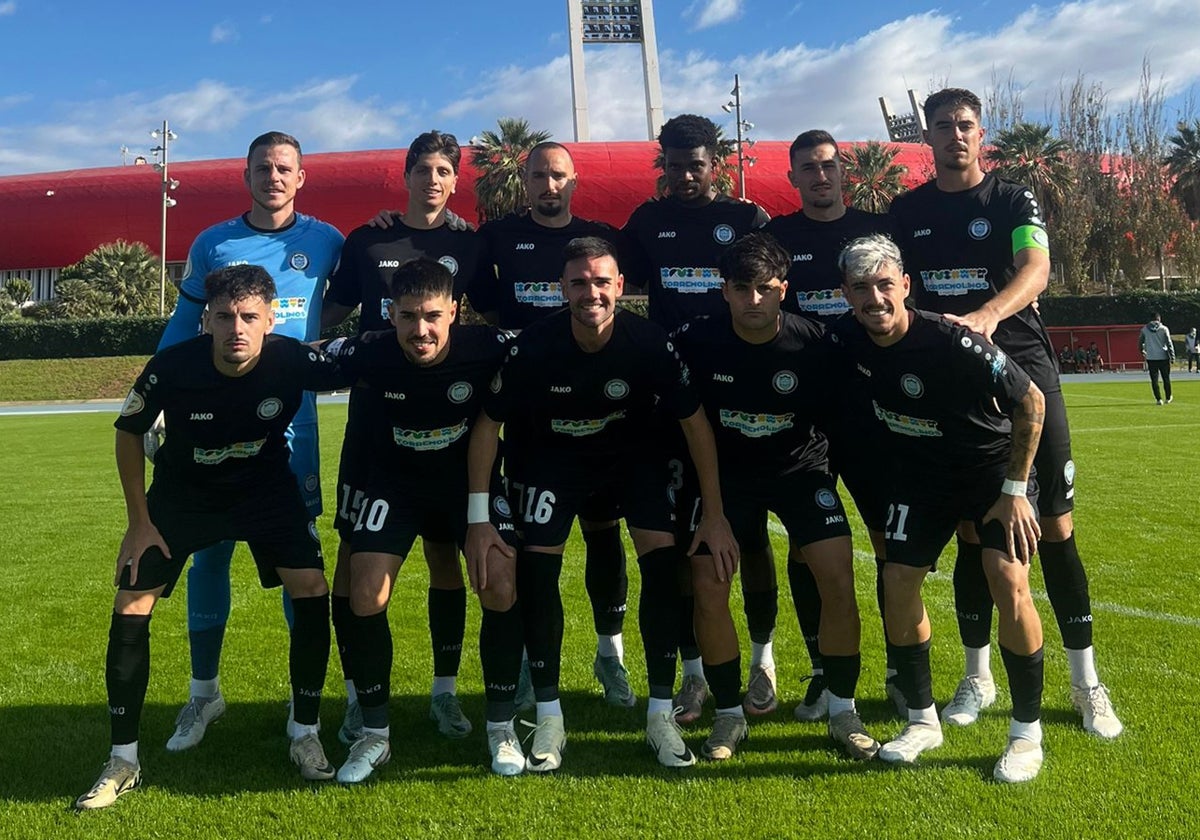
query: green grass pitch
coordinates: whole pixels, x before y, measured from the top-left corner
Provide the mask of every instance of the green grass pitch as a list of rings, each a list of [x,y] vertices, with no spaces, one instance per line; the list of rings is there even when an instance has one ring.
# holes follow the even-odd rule
[[[402,571],[390,611],[396,649],[392,709],[393,759],[370,783],[354,788],[303,783],[289,762],[284,734],[287,638],[276,592],[261,591],[244,547],[235,556],[234,604],[221,677],[229,709],[196,751],[170,755],[164,748],[189,680],[183,591],[159,606],[152,627],[153,666],[140,743],[146,787],[104,812],[75,816],[69,803],[91,784],[108,752],[103,670],[114,560],[125,520],[113,459],[110,415],[0,417],[0,472],[8,483],[0,501],[0,559],[0,838],[146,837],[676,837],[1083,838],[1200,836],[1200,765],[1191,736],[1200,684],[1200,525],[1200,381],[1178,382],[1173,406],[1154,407],[1143,379],[1126,383],[1073,383],[1066,386],[1078,473],[1077,539],[1091,579],[1099,667],[1127,729],[1115,743],[1104,743],[1083,732],[1067,698],[1067,666],[1037,571],[1034,590],[1046,628],[1045,767],[1035,782],[1009,788],[990,781],[991,769],[1005,741],[1008,705],[999,655],[992,656],[1001,696],[971,729],[946,729],[946,743],[911,770],[851,762],[834,751],[821,725],[797,723],[790,717],[808,667],[783,574],[776,648],[782,703],[776,715],[752,722],[750,737],[734,760],[675,772],[660,768],[642,742],[645,685],[636,620],[637,573],[631,558],[630,614],[626,624],[627,663],[642,701],[629,712],[605,707],[590,671],[594,646],[578,537],[571,540],[563,581],[567,620],[563,680],[568,746],[563,769],[550,777],[497,778],[488,772],[477,639],[479,607],[472,597],[459,693],[478,730],[460,743],[441,739],[427,718],[431,659],[425,616],[426,570],[417,551]],[[881,633],[865,534],[856,523],[857,581],[864,631],[859,707],[869,728],[882,740],[900,731],[884,702]],[[961,671],[947,556],[924,590],[934,626],[934,689],[940,707],[952,693]],[[335,737],[345,696],[334,655],[322,715],[325,747],[336,764],[346,755]],[[331,509],[344,405],[321,407],[327,511]],[[711,721],[711,709],[686,735],[697,748]],[[327,512],[321,522],[327,555],[336,547]]]

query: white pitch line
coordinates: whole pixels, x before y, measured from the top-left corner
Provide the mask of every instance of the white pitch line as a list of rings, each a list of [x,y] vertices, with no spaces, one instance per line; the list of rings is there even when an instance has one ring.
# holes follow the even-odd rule
[[[1144,609],[1113,603],[1092,601],[1092,609],[1130,617],[1139,618],[1200,628],[1200,617],[1188,616]],[[772,533],[786,537],[786,529],[773,518],[768,520],[768,528]],[[857,560],[874,564],[874,553],[856,549],[853,554]],[[950,576],[942,575],[929,578],[936,586],[952,584]],[[1032,595],[1037,600],[1048,604],[1049,600],[1045,592],[1040,590],[1032,590]]]

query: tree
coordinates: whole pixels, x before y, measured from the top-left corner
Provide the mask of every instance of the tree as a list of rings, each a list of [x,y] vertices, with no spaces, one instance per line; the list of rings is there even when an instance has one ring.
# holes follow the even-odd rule
[[[9,298],[16,306],[20,307],[32,298],[33,292],[33,285],[28,279],[21,277],[13,277],[4,282],[3,289]]]
[[[885,145],[878,141],[869,141],[841,151],[841,157],[846,170],[847,193],[852,207],[872,213],[883,213],[887,211],[893,199],[904,190],[903,178],[907,173],[907,167],[894,162],[899,150],[895,147]]]
[[[88,317],[157,315],[159,311],[159,258],[142,243],[118,240],[100,246],[76,263],[63,269],[56,287],[58,317]],[[177,292],[173,283],[166,283],[166,309],[173,307]]]
[[[1037,123],[1017,123],[1010,128],[1000,131],[993,139],[994,146],[985,154],[994,172],[1004,178],[1026,186],[1032,190],[1047,221],[1055,218],[1061,210],[1068,187],[1073,178],[1068,158],[1070,146],[1066,141],[1051,136],[1051,126]]]
[[[1191,220],[1200,220],[1200,120],[1196,120],[1192,125],[1182,121],[1178,123],[1176,133],[1168,138],[1169,150],[1163,161],[1173,181],[1171,187],[1172,194],[1183,204]]]
[[[484,131],[472,149],[472,162],[480,174],[474,186],[480,221],[497,219],[527,205],[521,176],[526,158],[532,147],[552,137],[549,132],[531,130],[528,121],[519,118],[505,117],[498,120],[499,132]]]
[[[737,178],[737,166],[736,162],[737,146],[736,141],[725,137],[722,126],[716,126],[718,142],[715,154],[717,162],[714,172],[714,185],[719,193],[732,196]],[[655,192],[657,197],[666,196],[665,155],[660,146],[656,153],[652,165],[660,174],[656,177]]]

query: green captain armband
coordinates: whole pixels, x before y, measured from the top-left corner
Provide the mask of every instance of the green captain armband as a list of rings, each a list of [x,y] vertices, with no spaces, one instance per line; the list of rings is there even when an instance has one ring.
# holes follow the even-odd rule
[[[1012,247],[1014,256],[1022,250],[1029,248],[1037,249],[1049,254],[1049,242],[1047,234],[1043,227],[1036,225],[1024,225],[1012,230]]]

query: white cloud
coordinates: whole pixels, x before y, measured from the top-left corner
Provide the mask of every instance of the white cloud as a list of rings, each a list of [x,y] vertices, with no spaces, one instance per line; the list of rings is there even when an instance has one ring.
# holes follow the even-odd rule
[[[697,30],[704,29],[734,20],[741,16],[743,0],[698,0],[687,7],[681,16],[684,20],[692,20],[690,29]]]
[[[210,33],[210,42],[214,44],[230,43],[239,40],[240,35],[236,27],[230,22],[224,21],[213,26]]]
[[[17,3],[13,0],[5,0],[5,2],[0,2],[0,16],[7,16],[14,15],[17,10]]]

